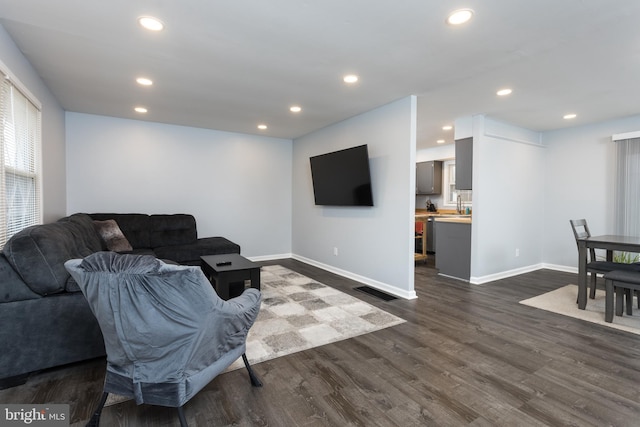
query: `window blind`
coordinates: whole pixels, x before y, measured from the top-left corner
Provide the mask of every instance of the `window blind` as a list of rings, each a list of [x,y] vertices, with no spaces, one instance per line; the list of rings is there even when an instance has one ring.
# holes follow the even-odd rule
[[[617,172],[615,202],[615,220],[616,234],[634,236],[640,236],[640,138],[616,140],[617,157],[616,155],[617,168]]]
[[[2,80],[0,94],[0,154],[1,158],[0,167],[0,248],[13,235],[24,228],[42,222],[41,195],[40,153],[41,135],[40,110],[6,77]]]

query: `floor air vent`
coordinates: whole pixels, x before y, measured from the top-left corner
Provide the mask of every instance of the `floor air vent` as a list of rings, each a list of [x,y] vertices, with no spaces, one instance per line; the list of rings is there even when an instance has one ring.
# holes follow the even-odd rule
[[[357,290],[363,292],[381,299],[385,301],[390,301],[398,298],[392,295],[391,295],[370,287],[368,286],[362,286],[354,288]]]

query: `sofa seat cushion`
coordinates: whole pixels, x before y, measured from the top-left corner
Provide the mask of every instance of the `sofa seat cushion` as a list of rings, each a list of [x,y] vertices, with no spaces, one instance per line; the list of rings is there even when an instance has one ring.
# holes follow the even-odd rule
[[[72,293],[63,292],[57,294],[39,298],[2,304],[0,311],[0,346],[0,378],[5,378],[62,365],[95,358],[105,355],[104,341],[98,324],[82,292]],[[8,424],[20,425],[27,427],[52,424],[47,422],[39,423],[9,422]],[[16,400],[10,400],[5,392],[3,402]],[[0,425],[8,425],[1,421]],[[41,399],[50,399],[48,396]]]
[[[200,257],[206,255],[212,255],[234,253],[240,253],[240,246],[222,237],[211,237],[198,239],[193,244],[163,246],[154,248],[154,252],[158,258],[173,260],[181,264],[200,265]]]
[[[149,255],[156,256],[155,252],[150,248],[138,248],[133,250],[129,252],[125,252],[128,254],[141,255]]]
[[[41,296],[32,291],[25,283],[9,263],[4,255],[0,253],[0,303],[42,298]]]
[[[79,292],[81,291],[77,283],[74,278],[70,276],[65,284],[65,291],[70,293]]]

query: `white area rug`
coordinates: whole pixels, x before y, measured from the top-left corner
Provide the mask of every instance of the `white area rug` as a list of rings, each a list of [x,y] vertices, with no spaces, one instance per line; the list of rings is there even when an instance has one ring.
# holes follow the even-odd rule
[[[406,321],[361,300],[281,266],[262,266],[261,278],[262,305],[257,320],[248,333],[246,355],[252,365],[282,356],[350,338],[403,323]],[[110,394],[105,407],[130,399],[124,397]],[[225,372],[245,367],[241,357],[229,367]]]
[[[637,308],[637,302],[634,298],[634,306],[633,315],[614,316],[613,322],[609,323],[605,322],[605,291],[597,288],[595,300],[588,298],[585,310],[580,310],[577,305],[576,300],[578,289],[577,285],[568,285],[556,290],[534,297],[519,302],[526,305],[563,315],[614,328],[640,335],[640,309]]]

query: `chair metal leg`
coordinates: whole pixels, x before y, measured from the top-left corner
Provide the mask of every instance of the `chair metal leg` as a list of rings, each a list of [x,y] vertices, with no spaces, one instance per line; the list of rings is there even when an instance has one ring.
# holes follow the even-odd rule
[[[103,392],[103,393],[100,400],[98,405],[94,411],[94,412],[91,418],[86,425],[86,427],[98,427],[101,415],[102,410],[106,402],[109,393],[107,392]]]
[[[243,353],[242,355],[243,361],[247,370],[249,374],[252,386],[257,387],[262,387],[263,384],[261,382],[258,377],[255,373],[250,365],[246,356],[247,355]]]
[[[181,427],[188,427],[184,413],[183,406],[179,406],[178,408],[177,406],[178,415],[180,422]]]

